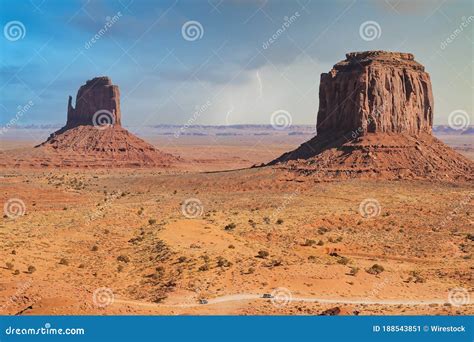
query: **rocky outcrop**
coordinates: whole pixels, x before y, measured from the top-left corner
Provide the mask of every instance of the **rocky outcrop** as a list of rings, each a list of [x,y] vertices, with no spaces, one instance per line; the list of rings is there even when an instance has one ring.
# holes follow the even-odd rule
[[[424,178],[450,180],[470,180],[474,178],[473,163],[432,136],[433,111],[434,107],[430,79],[423,66],[415,61],[412,54],[380,51],[348,53],[345,60],[336,64],[329,73],[322,73],[319,94],[320,102],[317,120],[317,135],[294,150],[284,154],[266,165],[275,165],[281,169],[304,176],[311,176],[321,181],[333,179],[359,178],[408,179]]]
[[[47,140],[38,146],[31,158],[14,158],[15,166],[64,167],[95,168],[126,167],[167,167],[177,162],[179,158],[163,152],[129,132],[121,126],[120,93],[118,86],[113,85],[109,77],[98,77],[86,82],[79,90],[76,97],[76,107],[72,107],[72,98],[69,99],[66,125],[52,134]]]
[[[67,120],[66,127],[70,128],[82,125],[99,125],[105,123],[121,126],[120,95],[119,87],[113,84],[109,77],[103,76],[88,80],[85,84],[81,86],[76,96],[76,107],[72,107],[72,98],[70,95],[68,101]]]
[[[413,55],[408,53],[377,51],[347,53],[345,60],[335,64],[331,72],[321,74],[319,97],[320,104],[317,120],[317,133],[332,132],[342,134],[349,132],[356,131],[361,135],[368,133],[386,133],[390,132],[416,134],[423,132],[430,133],[433,121],[433,98],[429,74],[425,72],[424,67],[415,61]]]

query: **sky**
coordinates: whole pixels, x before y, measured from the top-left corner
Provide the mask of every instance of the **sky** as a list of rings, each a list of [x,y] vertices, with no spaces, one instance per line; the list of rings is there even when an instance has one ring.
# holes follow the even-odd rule
[[[131,0],[102,1],[58,0],[0,0],[0,23],[4,33],[0,38],[0,126],[14,120],[17,125],[39,124],[64,124],[66,120],[67,100],[69,95],[75,97],[79,87],[93,77],[107,75],[121,89],[122,123],[126,126],[169,124],[203,124],[216,125],[239,124],[270,124],[274,112],[283,111],[290,115],[292,124],[315,124],[318,107],[319,74],[328,71],[350,51],[381,50],[411,52],[431,76],[435,102],[434,124],[446,124],[450,113],[461,110],[469,114],[472,123],[473,103],[473,42],[474,14],[472,1],[433,0],[429,1],[314,0],[272,1],[229,0],[173,1]]]

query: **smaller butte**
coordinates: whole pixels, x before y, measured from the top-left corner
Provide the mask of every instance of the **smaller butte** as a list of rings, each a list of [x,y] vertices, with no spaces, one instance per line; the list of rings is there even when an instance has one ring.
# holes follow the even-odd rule
[[[118,168],[169,167],[180,160],[179,158],[161,151],[128,131],[121,126],[120,93],[118,86],[112,84],[111,78],[102,76],[89,80],[79,88],[76,98],[75,109],[72,105],[72,99],[70,95],[68,103],[67,121],[65,126],[52,134],[46,141],[37,146],[31,154],[17,156],[11,156],[10,166],[49,167],[98,168]]]

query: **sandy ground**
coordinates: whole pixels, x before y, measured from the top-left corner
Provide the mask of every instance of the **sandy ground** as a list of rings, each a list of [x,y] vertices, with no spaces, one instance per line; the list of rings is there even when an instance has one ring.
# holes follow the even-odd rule
[[[474,314],[473,210],[474,190],[472,184],[460,183],[353,181],[318,183],[296,179],[285,172],[269,168],[214,172],[242,168],[265,161],[297,146],[305,137],[265,137],[254,137],[191,137],[171,143],[166,137],[147,139],[167,152],[176,153],[190,161],[180,170],[104,170],[86,171],[64,170],[1,170],[0,195],[3,204],[16,198],[19,211],[10,208],[0,224],[0,314],[319,314],[336,307],[344,314]],[[451,143],[467,156],[472,150],[472,145],[455,137]],[[29,146],[26,140],[12,142],[9,147]],[[268,293],[272,298],[261,298]]]

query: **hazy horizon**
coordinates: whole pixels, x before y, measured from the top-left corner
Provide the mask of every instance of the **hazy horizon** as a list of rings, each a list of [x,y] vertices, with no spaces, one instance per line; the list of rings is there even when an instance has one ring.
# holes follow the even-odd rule
[[[181,125],[190,123],[203,125],[270,124],[272,112],[282,110],[290,113],[292,124],[315,125],[318,106],[319,77],[351,51],[384,50],[411,52],[431,76],[435,103],[434,124],[447,124],[449,113],[460,110],[469,113],[472,123],[472,64],[473,14],[471,1],[388,1],[384,2],[366,1],[321,2],[309,1],[222,1],[202,3],[165,1],[158,2],[125,0],[116,2],[60,1],[30,2],[2,1],[0,18],[4,31],[1,41],[0,90],[0,125],[5,125],[17,116],[16,124],[64,124],[66,119],[67,97],[75,95],[80,86],[93,77],[107,74],[121,90],[122,119],[125,126],[144,126],[164,124]],[[372,23],[376,37],[365,37],[359,32],[364,23]],[[20,37],[9,35],[8,26],[20,22]],[[18,117],[18,110],[29,103],[33,104]]]

